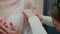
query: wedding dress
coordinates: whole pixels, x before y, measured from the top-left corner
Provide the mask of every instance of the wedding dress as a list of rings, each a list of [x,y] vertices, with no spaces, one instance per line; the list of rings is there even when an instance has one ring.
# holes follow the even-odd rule
[[[6,21],[8,26],[8,29],[11,29],[10,22],[12,22],[14,26],[15,25],[19,30],[19,31],[23,33],[24,34],[32,34],[33,32],[32,33],[32,28],[30,26],[29,22],[25,20],[24,19],[23,13],[22,13],[24,9],[25,5],[28,5],[26,4],[28,3],[30,3],[32,4],[33,0],[30,0],[29,2],[27,0],[23,0],[21,0],[20,5],[20,6],[13,11],[11,15],[10,14]],[[27,1],[27,2],[27,3],[26,2]]]

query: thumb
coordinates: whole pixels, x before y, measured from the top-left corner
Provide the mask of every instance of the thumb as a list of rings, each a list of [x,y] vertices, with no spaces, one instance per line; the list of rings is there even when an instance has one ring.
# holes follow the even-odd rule
[[[11,21],[10,26],[11,26],[13,31],[17,31],[18,30],[16,26],[12,24],[12,23]]]

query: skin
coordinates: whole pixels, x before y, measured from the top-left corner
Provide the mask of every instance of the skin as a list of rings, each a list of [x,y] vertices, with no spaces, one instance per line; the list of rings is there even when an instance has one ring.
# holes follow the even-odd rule
[[[0,0],[0,15],[3,19],[6,20],[8,15],[9,16],[12,13],[13,10],[19,6],[20,3],[19,0]],[[16,28],[14,25],[10,27],[12,27],[12,30],[11,31],[8,28],[5,28],[6,27],[0,24],[0,27],[1,29],[0,29],[0,34],[22,34],[21,32],[19,32],[18,28]],[[34,9],[36,9],[36,7],[35,6],[30,6],[30,8],[29,9],[33,10],[33,13],[35,10]],[[4,18],[4,17],[6,17]],[[13,1],[13,2],[12,1]],[[33,8],[32,7],[33,7]],[[9,12],[8,11],[9,11]],[[8,13],[7,13],[8,12]],[[32,12],[31,13],[32,13]],[[26,17],[25,18],[26,18]]]
[[[17,28],[13,25],[11,26],[12,28],[12,30],[10,30],[4,26],[0,24],[0,34],[20,34],[20,33]]]
[[[18,2],[19,0],[0,0],[0,15],[1,17],[5,17],[4,20],[6,20],[7,18],[6,16],[7,16],[13,12],[9,10],[11,10],[17,7],[17,6],[19,6],[20,3]],[[18,28],[16,28],[14,25],[11,26],[12,27],[12,30],[10,30],[4,26],[0,22],[0,34],[21,34],[19,31]],[[13,2],[12,2],[13,1]],[[9,11],[9,12],[8,11]],[[8,12],[8,13],[7,12]],[[5,18],[6,18],[6,19]]]
[[[56,30],[60,32],[60,22],[58,22],[55,18],[51,18],[53,19],[53,23],[55,26],[55,28],[58,29]]]
[[[43,15],[39,14],[36,13],[31,10],[27,9],[24,11],[24,13],[25,17],[29,18],[33,16],[38,16],[42,22],[43,19]],[[56,30],[60,32],[60,24],[56,19],[52,17],[53,23],[55,26],[55,28],[58,29]]]

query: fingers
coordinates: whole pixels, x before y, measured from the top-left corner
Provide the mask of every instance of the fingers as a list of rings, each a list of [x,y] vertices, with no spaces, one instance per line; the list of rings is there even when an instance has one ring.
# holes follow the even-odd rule
[[[13,26],[12,27],[13,31],[18,31],[17,27]]]
[[[2,20],[0,17],[0,22],[1,24]]]
[[[13,30],[12,31],[0,24],[0,29],[1,27],[0,32],[4,34],[7,33],[5,34],[9,33],[8,34],[17,32],[18,30],[16,27],[11,25],[11,26]]]
[[[17,27],[14,26],[12,22],[10,22],[10,26],[13,28],[11,29],[15,31],[16,29],[17,31]]]
[[[12,33],[21,33],[16,26],[12,26],[12,28],[13,30],[9,32]]]
[[[23,13],[24,17],[27,17],[24,11]]]
[[[27,15],[23,12],[24,18],[25,20],[29,20],[28,19]]]
[[[34,16],[36,12],[29,9],[25,9],[24,12],[27,17],[29,17]]]
[[[8,34],[17,33],[19,33],[19,29],[18,31],[17,27],[15,27],[12,23],[12,21],[10,24],[12,28],[12,30],[10,30],[4,26],[0,24],[0,34],[6,34],[4,33]]]
[[[17,27],[14,26],[12,22],[10,22],[10,26],[11,26],[13,31],[17,31],[18,30]]]
[[[9,33],[11,31],[9,30],[4,26],[0,24],[0,28],[6,32]]]
[[[0,24],[2,24],[2,20],[3,21],[0,17]]]
[[[0,33],[4,34],[8,34],[6,32],[1,29],[0,28]]]
[[[27,16],[28,19],[29,15],[28,17],[28,11],[29,13],[28,9],[25,9],[23,13],[26,19]]]
[[[34,5],[32,5],[30,9],[35,10],[36,10],[36,6]]]

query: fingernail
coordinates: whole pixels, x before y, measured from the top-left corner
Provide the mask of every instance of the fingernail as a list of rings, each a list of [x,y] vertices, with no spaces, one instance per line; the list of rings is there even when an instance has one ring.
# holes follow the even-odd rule
[[[2,21],[2,19],[0,19],[0,24]]]
[[[9,28],[7,27],[9,26],[5,25],[6,28]]]
[[[3,25],[4,26],[7,28],[8,28],[6,20]]]
[[[10,22],[10,26],[13,26],[13,24],[14,23]]]
[[[5,21],[3,25],[6,25],[8,23],[6,22]]]

